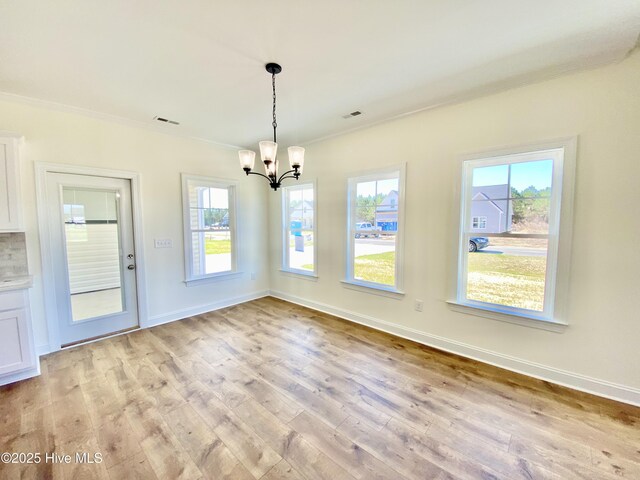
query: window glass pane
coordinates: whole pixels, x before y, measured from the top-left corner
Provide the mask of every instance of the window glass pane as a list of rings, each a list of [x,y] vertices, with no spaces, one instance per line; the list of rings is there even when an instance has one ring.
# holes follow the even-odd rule
[[[303,190],[299,189],[294,189],[296,190],[290,190],[289,192],[289,196],[290,208],[297,208],[301,206],[303,198]]]
[[[508,184],[509,170],[509,165],[495,165],[497,166],[477,167],[473,169],[473,175],[472,186],[475,187],[497,185],[504,185]]]
[[[517,234],[532,233],[548,234],[549,230],[549,221],[550,197],[540,197],[531,199],[518,198],[511,201],[512,216],[511,233]]]
[[[469,241],[468,264],[466,281],[467,299],[542,312],[544,304],[545,280],[548,241],[544,239],[517,239],[498,237],[481,238],[472,236]],[[485,246],[483,241],[488,239],[489,245]]]
[[[473,185],[471,193],[471,225],[469,225],[471,232],[478,231],[485,233],[503,233],[509,231],[511,224],[510,218],[508,194],[509,190],[507,181],[503,184],[498,183],[482,185]],[[484,170],[490,170],[496,173],[495,179],[491,181],[499,182],[502,175],[502,170],[496,170],[496,167],[474,168],[474,181],[476,177],[476,172]],[[485,228],[474,226],[473,219],[484,218]],[[486,172],[482,174],[483,181],[490,181],[491,178]],[[508,165],[499,167],[504,167],[508,169]]]
[[[374,283],[390,286],[396,286],[396,236],[398,228],[399,192],[398,193],[399,179],[395,178],[356,183],[356,205],[354,229],[353,273],[354,279]]]
[[[122,271],[120,252],[120,235],[118,217],[118,197],[115,191],[94,190],[71,187],[63,187],[63,209],[65,226],[65,244],[71,306],[73,322],[118,313],[124,310],[123,292],[121,291]]]
[[[356,189],[357,197],[374,197],[376,194],[376,181],[369,181],[367,182],[361,182],[357,183]]]
[[[510,183],[512,189],[524,196],[550,196],[551,192],[553,171],[553,160],[536,161],[511,164]]]
[[[294,269],[305,270],[310,272],[314,272],[314,258],[313,254],[314,250],[314,236],[312,230],[305,230],[301,235],[289,234],[289,267]]]
[[[289,205],[288,212],[286,241],[288,250],[288,258],[289,264],[285,267],[312,272],[314,271],[314,243],[315,239],[314,232],[314,194],[312,186],[307,188],[301,188],[291,189],[287,191]]]
[[[391,286],[395,286],[395,236],[380,236],[376,238],[362,236],[355,239],[354,252],[354,278],[358,280]]]
[[[210,274],[223,272],[231,270],[231,244],[230,231],[217,231],[192,233],[193,271],[194,276],[200,276]]]

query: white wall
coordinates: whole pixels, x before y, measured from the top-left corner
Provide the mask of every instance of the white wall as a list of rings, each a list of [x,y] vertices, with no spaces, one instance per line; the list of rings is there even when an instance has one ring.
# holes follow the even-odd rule
[[[211,306],[267,290],[269,281],[266,264],[258,249],[267,229],[265,200],[266,188],[261,182],[247,179],[239,167],[236,150],[200,141],[188,139],[66,111],[0,99],[0,129],[22,134],[26,138],[21,150],[22,191],[30,272],[34,277],[34,286],[30,294],[36,346],[41,350],[48,344],[43,291],[36,208],[34,162],[62,163],[138,172],[141,179],[143,226],[149,321],[154,323],[183,317],[195,311],[211,310]],[[246,272],[239,278],[191,287],[185,287],[182,220],[181,172],[239,180],[237,191],[238,206],[239,270]],[[153,238],[169,238],[173,240],[173,249],[154,249]],[[250,272],[256,272],[256,281],[250,281]]]
[[[318,218],[318,282],[299,280],[277,271],[280,246],[279,229],[271,230],[271,252],[275,260],[271,268],[271,288],[276,294],[445,348],[528,373],[608,395],[640,403],[640,151],[640,51],[622,63],[408,116],[397,120],[306,146],[305,179],[317,178]],[[453,193],[460,176],[459,154],[527,143],[579,135],[574,221],[573,256],[568,303],[570,325],[562,334],[451,311],[445,301],[454,298],[450,285],[455,272],[458,214]],[[354,291],[339,284],[345,273],[347,177],[354,172],[397,164],[407,161],[405,267],[405,298],[400,300]],[[270,207],[271,225],[279,224],[279,199],[272,195]],[[415,298],[424,300],[424,313],[413,310]]]

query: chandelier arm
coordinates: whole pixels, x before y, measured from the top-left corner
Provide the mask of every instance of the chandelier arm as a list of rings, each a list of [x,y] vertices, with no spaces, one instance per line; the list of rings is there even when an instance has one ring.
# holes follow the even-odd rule
[[[300,178],[293,175],[288,175],[290,176],[285,176],[281,177],[280,182],[283,180],[288,179],[289,179],[289,178],[298,180]]]
[[[267,176],[258,172],[257,172],[250,171],[245,173],[248,175],[257,175],[262,177],[266,179],[271,183],[273,182],[273,178]]]
[[[295,178],[297,177],[291,176],[285,176],[289,174],[289,173],[296,172],[297,174],[297,169],[293,169],[283,173],[279,179],[278,182],[279,184],[283,179],[290,178]]]

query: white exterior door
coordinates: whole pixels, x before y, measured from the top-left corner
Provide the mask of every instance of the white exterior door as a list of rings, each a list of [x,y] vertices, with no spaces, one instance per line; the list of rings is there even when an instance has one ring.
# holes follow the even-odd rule
[[[137,327],[138,321],[135,262],[130,180],[115,178],[69,174],[47,173],[47,197],[52,246],[54,254],[53,261],[59,331],[62,346],[84,341]]]

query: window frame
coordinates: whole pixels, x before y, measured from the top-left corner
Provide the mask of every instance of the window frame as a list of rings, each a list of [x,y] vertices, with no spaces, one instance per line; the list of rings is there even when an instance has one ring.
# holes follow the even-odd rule
[[[345,287],[365,292],[398,298],[404,296],[403,286],[404,282],[404,242],[406,183],[406,162],[383,168],[355,173],[348,177],[347,182],[347,232],[345,278],[342,282]],[[393,286],[356,279],[354,275],[355,257],[355,239],[356,213],[357,185],[359,183],[391,179],[398,177],[398,221],[395,250],[395,282]]]
[[[555,331],[560,331],[555,327],[563,327],[567,325],[567,296],[569,284],[573,215],[573,205],[577,143],[577,136],[525,145],[485,151],[461,156],[460,169],[461,174],[457,183],[458,221],[456,252],[457,265],[455,277],[452,283],[453,293],[448,303],[455,309],[462,312],[523,325]],[[545,293],[543,311],[539,312],[513,307],[466,299],[467,260],[468,256],[468,237],[474,235],[465,228],[471,220],[471,213],[466,196],[471,194],[471,176],[474,167],[519,163],[550,158],[548,152],[555,150],[562,150],[560,158],[554,158],[552,182],[553,186],[550,204],[549,233],[544,235],[548,240],[545,279]],[[523,238],[523,234],[494,234],[498,236]],[[519,161],[506,161],[506,157],[518,157]]]
[[[193,285],[232,278],[238,275],[237,262],[238,243],[237,234],[237,214],[236,195],[237,181],[212,177],[181,173],[182,185],[183,219],[183,233],[185,268],[185,282],[188,286]],[[218,272],[202,275],[193,275],[193,260],[192,233],[201,231],[191,229],[190,212],[189,186],[192,181],[199,187],[226,189],[228,193],[229,217],[229,231],[231,239],[231,269],[226,271]]]
[[[282,244],[281,271],[297,275],[302,275],[306,277],[317,277],[318,265],[318,261],[317,254],[318,250],[317,217],[317,184],[316,180],[310,180],[303,183],[298,183],[282,187],[281,204],[281,222]],[[306,270],[290,267],[290,255],[288,234],[289,228],[290,207],[289,194],[291,191],[308,189],[310,186],[313,190],[313,236],[314,240],[313,247],[313,271]]]

